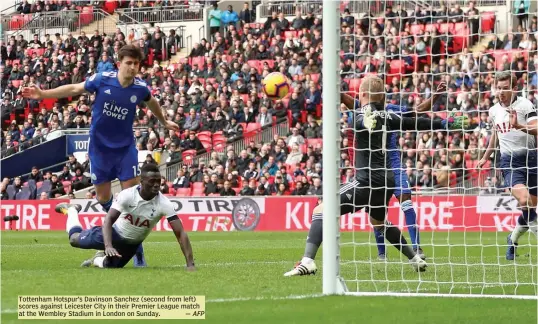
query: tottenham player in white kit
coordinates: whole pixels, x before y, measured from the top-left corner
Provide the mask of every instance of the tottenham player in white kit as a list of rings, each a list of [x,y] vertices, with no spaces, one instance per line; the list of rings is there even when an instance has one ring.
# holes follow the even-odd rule
[[[487,149],[478,165],[480,167],[484,165],[499,143],[501,156],[500,165],[506,183],[510,188],[512,195],[518,202],[522,212],[513,231],[507,238],[508,247],[506,254],[506,260],[514,260],[516,253],[519,238],[530,229],[536,233],[536,220],[538,165],[536,137],[538,128],[538,122],[537,109],[528,99],[516,96],[515,88],[517,80],[510,72],[500,72],[496,79],[496,88],[499,94],[499,102],[489,109],[489,117],[493,124],[492,136]]]
[[[77,248],[99,250],[93,258],[84,262],[83,266],[94,266],[102,268],[123,268],[135,254],[139,245],[143,242],[163,216],[167,218],[186,259],[187,270],[194,270],[194,262],[191,244],[188,236],[169,199],[159,192],[161,177],[158,167],[152,164],[148,164],[141,168],[141,184],[121,191],[108,212],[102,226],[96,226],[84,231],[77,215],[82,206],[65,203],[56,205],[56,211],[67,215],[66,230],[70,235],[69,239],[70,245]]]

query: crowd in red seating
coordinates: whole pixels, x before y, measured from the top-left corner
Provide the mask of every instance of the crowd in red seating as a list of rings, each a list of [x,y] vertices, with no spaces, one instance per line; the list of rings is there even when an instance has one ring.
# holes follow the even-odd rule
[[[147,66],[142,69],[139,76],[148,82],[154,96],[160,100],[169,120],[177,122],[181,129],[178,133],[166,133],[156,128],[157,120],[143,107],[138,107],[135,125],[146,129],[135,133],[138,149],[149,151],[153,158],[155,152],[168,154],[167,164],[184,163],[175,179],[163,179],[163,192],[170,194],[253,194],[321,194],[321,130],[321,68],[322,64],[321,19],[310,13],[290,20],[276,12],[264,23],[242,23],[231,25],[194,45],[189,57],[162,68],[158,56],[148,55]],[[532,29],[537,27],[535,17],[528,32],[510,34],[504,39],[491,42],[487,52],[478,54],[467,49],[482,40],[475,29],[480,23],[482,36],[493,29],[492,16],[478,11],[471,2],[468,8],[418,8],[410,12],[388,7],[383,17],[353,15],[347,10],[342,14],[341,90],[355,94],[364,75],[376,74],[386,80],[386,101],[413,107],[430,97],[439,82],[446,81],[449,90],[434,104],[432,118],[443,117],[454,108],[470,116],[475,127],[472,132],[403,133],[399,141],[405,166],[414,187],[452,186],[457,178],[477,175],[475,165],[486,145],[491,132],[486,110],[495,103],[494,72],[506,66],[520,68],[521,90],[534,102],[535,68],[527,68],[535,56],[536,42]],[[80,81],[114,61],[116,48],[127,42],[138,44],[149,54],[155,50],[155,43],[164,33],[157,27],[153,33],[144,32],[140,40],[119,32],[104,38],[96,32],[91,41],[88,37],[48,40],[42,53],[27,52],[19,62],[8,61],[0,68],[2,88],[6,90],[1,108],[13,106],[18,92],[15,81],[20,80],[20,86],[32,83],[47,87],[58,86],[60,82]],[[29,109],[4,122],[11,128],[2,135],[2,148],[17,150],[13,137],[22,136],[27,124],[43,134],[45,128],[82,127],[91,121],[90,106],[92,98],[83,96],[70,106],[68,102],[48,102],[20,104]],[[237,152],[227,144],[244,138],[245,133],[273,125],[277,119],[288,117],[292,126],[289,134],[282,134],[271,143],[250,143],[245,151]],[[271,71],[279,71],[291,78],[292,94],[283,100],[271,101],[261,91],[260,80]],[[344,128],[352,116],[343,110],[342,153],[342,181],[347,182],[353,175],[352,145]],[[196,163],[195,156],[208,151],[214,152],[209,163],[202,165]],[[529,46],[529,54],[516,54],[521,45]],[[10,76],[15,66],[22,71],[15,80]],[[19,46],[21,39],[14,39],[14,45]]]

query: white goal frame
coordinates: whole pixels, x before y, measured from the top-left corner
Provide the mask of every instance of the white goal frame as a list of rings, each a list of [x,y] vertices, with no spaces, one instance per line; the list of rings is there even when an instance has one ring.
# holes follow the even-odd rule
[[[322,101],[323,105],[323,147],[322,151],[324,159],[323,178],[323,203],[324,207],[323,228],[323,252],[322,291],[324,295],[386,296],[403,297],[438,297],[461,298],[492,298],[515,299],[538,300],[538,296],[528,295],[518,295],[468,294],[397,292],[351,292],[347,289],[344,279],[340,275],[340,197],[339,193],[340,183],[339,169],[340,161],[340,142],[339,138],[340,122],[339,114],[340,108],[340,87],[341,83],[340,72],[340,2],[335,0],[323,0],[323,49],[322,53],[323,57],[322,78],[324,88]],[[331,167],[333,162],[338,167]]]

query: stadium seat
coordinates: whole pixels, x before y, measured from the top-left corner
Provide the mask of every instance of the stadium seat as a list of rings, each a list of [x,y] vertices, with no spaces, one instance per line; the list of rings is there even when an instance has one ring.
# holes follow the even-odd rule
[[[65,193],[67,194],[71,192],[71,188],[72,184],[71,181],[62,181],[62,182],[64,189]]]
[[[12,185],[8,185],[7,189],[6,189],[8,196],[9,199],[11,200],[15,199],[16,193],[15,187]]]
[[[496,19],[495,12],[489,11],[487,12],[482,12],[481,15],[481,29],[483,33],[487,33],[494,32],[495,24]]]
[[[32,199],[32,197],[31,190],[27,187],[23,187],[21,191],[20,191],[15,195],[15,199],[18,200],[27,200]]]
[[[350,92],[354,92],[358,94],[360,85],[361,83],[361,79],[350,79],[349,88]]]
[[[422,35],[424,31],[424,26],[421,24],[412,24],[410,30],[411,34],[416,36],[417,35]]]
[[[249,123],[246,128],[245,131],[245,133],[254,133],[260,130],[261,130],[261,124],[257,123]]]
[[[182,152],[182,157],[183,163],[187,165],[191,165],[193,162],[196,155],[196,150],[186,150]]]
[[[323,145],[323,139],[321,138],[311,138],[306,140],[306,144],[309,146],[311,145],[315,148],[318,144]]]
[[[217,142],[214,141],[213,144],[213,150],[217,152],[224,152],[224,151],[226,147],[226,142],[219,141]]]
[[[187,197],[191,195],[191,188],[177,188],[175,191],[175,196],[182,197]]]
[[[22,83],[22,80],[12,80],[11,82],[13,86],[13,87],[18,88],[19,88],[21,83]]]
[[[205,188],[196,188],[198,189],[193,189],[192,193],[191,191],[191,196],[199,197],[203,197],[206,196],[204,192],[205,190]]]

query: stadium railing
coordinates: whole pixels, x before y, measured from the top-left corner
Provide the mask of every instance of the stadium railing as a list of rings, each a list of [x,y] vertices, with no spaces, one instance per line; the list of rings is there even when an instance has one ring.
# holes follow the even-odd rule
[[[53,35],[54,33],[66,34],[70,32],[77,34],[81,32],[84,27],[94,23],[94,28],[102,31],[113,30],[114,32],[118,23],[117,18],[100,9],[89,7],[84,7],[80,10],[67,10],[55,12],[44,12],[34,16],[14,14],[2,17],[2,23],[7,25],[5,31],[9,31],[19,33],[27,32],[26,39],[30,39],[31,34],[38,33],[42,36],[49,34]]]
[[[256,7],[256,17],[261,18],[266,18],[271,17],[273,11],[279,12],[283,12],[285,16],[295,16],[297,9],[301,10],[302,15],[306,15],[307,13],[312,12],[316,15],[320,15],[322,12],[322,5],[323,5],[321,0],[294,0],[290,1],[280,0],[268,0],[263,2]]]
[[[447,2],[442,0],[412,1],[370,0],[359,1],[351,0],[344,0],[339,3],[341,11],[347,8],[353,14],[359,14],[370,13],[377,15],[384,12],[385,8],[389,5],[394,6],[401,4],[404,10],[414,10],[416,5],[426,6],[430,5],[434,8],[439,8]],[[296,0],[292,1],[280,0],[263,0],[261,4],[257,7],[257,17],[262,18],[266,18],[270,17],[273,11],[283,12],[285,16],[295,16],[297,9],[301,10],[302,15],[306,15],[310,11],[316,15],[321,14],[322,8],[322,0]],[[476,6],[506,6],[506,0],[479,0],[474,2]],[[449,4],[458,4],[462,6],[468,6],[468,0],[454,0]]]
[[[176,6],[172,7],[152,8],[136,8],[120,9],[116,10],[120,17],[120,21],[124,22],[128,22],[132,19],[141,23],[158,23],[167,22],[190,21],[198,21],[203,19],[203,7],[197,8],[192,8],[188,6]]]

